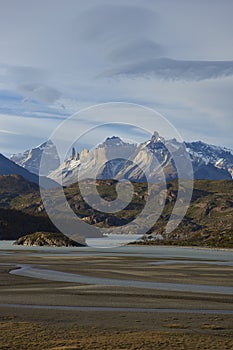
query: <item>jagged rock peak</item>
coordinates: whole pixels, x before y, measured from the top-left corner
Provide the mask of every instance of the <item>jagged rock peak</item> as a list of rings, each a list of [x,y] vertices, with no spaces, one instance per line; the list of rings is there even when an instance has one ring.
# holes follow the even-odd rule
[[[81,161],[87,157],[89,153],[89,150],[87,148],[83,148],[81,152],[79,158],[80,158],[80,162]]]
[[[155,130],[150,140],[145,143],[147,149],[153,152],[155,151],[164,150],[162,151],[167,151],[167,149],[165,143],[165,139],[159,135],[160,134],[156,131]]]
[[[50,139],[46,141],[40,144],[40,145],[34,148],[38,148],[42,149],[50,147],[54,147],[54,145],[52,141],[52,139],[51,141]]]
[[[159,135],[160,134],[156,131],[155,130],[151,138],[151,142],[157,143],[155,142],[160,142],[164,143],[165,141],[165,139]]]
[[[113,136],[111,137],[107,137],[105,141],[100,145],[99,146],[100,148],[105,147],[112,147],[121,146],[125,144],[123,140],[119,137],[117,136]]]
[[[73,160],[78,161],[80,159],[80,155],[79,155],[78,151],[76,151],[75,147],[72,147],[72,150],[70,159]]]

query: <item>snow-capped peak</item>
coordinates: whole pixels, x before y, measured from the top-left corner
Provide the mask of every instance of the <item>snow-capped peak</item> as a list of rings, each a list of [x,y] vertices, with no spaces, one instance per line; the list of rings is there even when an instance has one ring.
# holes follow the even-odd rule
[[[125,143],[120,137],[116,136],[111,136],[113,137],[107,137],[103,143],[98,146],[98,148],[107,147],[112,147],[121,146],[125,145]]]
[[[37,174],[38,176],[40,169],[40,165],[41,159],[43,152],[45,152],[48,160],[49,160],[46,169],[42,169],[46,172],[42,174],[40,174],[46,176],[52,171],[58,167],[60,163],[59,160],[56,150],[56,148],[52,142],[53,141],[49,140],[31,149],[26,150],[24,153],[14,154],[10,157],[10,159],[19,165],[25,168],[31,172]]]
[[[159,135],[160,134],[156,131],[153,132],[151,139],[147,141],[144,145],[146,148],[148,150],[154,153],[155,152],[159,151],[159,152],[163,151],[167,151],[167,149],[165,145],[165,139]]]
[[[224,167],[224,168],[228,169],[233,167],[233,155],[232,151],[222,147],[213,145],[207,144],[201,141],[197,141],[193,142],[185,142],[186,147],[191,156],[194,160],[197,159],[202,159],[202,161],[206,164],[212,164],[217,167],[220,168]]]

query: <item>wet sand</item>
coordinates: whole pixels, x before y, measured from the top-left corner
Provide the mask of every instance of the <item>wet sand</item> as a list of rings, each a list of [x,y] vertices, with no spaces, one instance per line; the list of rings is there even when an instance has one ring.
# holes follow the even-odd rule
[[[0,349],[24,350],[31,349],[65,350],[72,349],[107,349],[111,350],[162,349],[233,349],[233,314],[224,314],[224,310],[233,311],[233,295],[197,292],[189,292],[130,287],[55,281],[15,275],[8,273],[19,264],[27,264],[37,268],[95,277],[146,282],[153,282],[221,286],[233,287],[233,266],[213,264],[183,262],[160,264],[164,259],[148,257],[122,256],[106,256],[96,253],[92,255],[74,256],[60,256],[56,254],[35,256],[24,251],[17,251],[0,257],[0,304],[8,304],[8,307],[0,305]],[[44,306],[41,308],[24,308],[23,305]],[[70,308],[64,309],[49,308],[50,305]],[[20,304],[20,308],[11,304]],[[83,310],[77,309],[84,306]],[[151,312],[152,308],[157,310]],[[212,312],[208,314],[205,310]]]

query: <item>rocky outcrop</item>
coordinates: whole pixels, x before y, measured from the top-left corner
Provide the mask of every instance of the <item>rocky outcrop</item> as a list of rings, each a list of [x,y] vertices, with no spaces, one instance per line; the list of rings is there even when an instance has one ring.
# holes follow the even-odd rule
[[[14,242],[15,245],[34,246],[44,246],[63,247],[82,247],[86,245],[77,242],[60,233],[44,232],[35,232],[21,237]]]

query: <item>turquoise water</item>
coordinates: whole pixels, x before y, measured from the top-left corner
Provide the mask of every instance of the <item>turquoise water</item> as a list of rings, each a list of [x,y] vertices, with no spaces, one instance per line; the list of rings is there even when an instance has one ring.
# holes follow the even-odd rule
[[[78,247],[30,247],[13,245],[13,241],[0,241],[0,254],[13,254],[13,251],[22,252],[29,254],[33,253],[33,256],[40,255],[49,255],[54,254],[75,256],[90,255],[96,254],[105,256],[109,256],[113,255],[118,256],[136,256],[153,258],[186,259],[208,260],[212,261],[216,260],[223,261],[233,261],[233,250],[207,249],[184,247],[155,246],[123,246],[115,248],[104,248]]]

